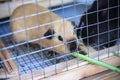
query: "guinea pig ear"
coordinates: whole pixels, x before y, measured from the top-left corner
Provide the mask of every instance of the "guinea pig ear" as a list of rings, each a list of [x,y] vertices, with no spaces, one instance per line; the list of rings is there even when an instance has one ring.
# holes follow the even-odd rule
[[[71,21],[71,24],[76,27],[77,27],[76,23],[73,21]]]
[[[44,35],[46,38],[47,39],[52,39],[54,37],[55,31],[53,29],[49,29]]]
[[[76,25],[74,21],[71,21],[72,25],[76,26],[74,25]]]

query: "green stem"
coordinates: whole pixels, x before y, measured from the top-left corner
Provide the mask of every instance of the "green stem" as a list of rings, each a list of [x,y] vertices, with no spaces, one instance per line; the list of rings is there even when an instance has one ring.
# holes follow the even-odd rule
[[[73,53],[72,55],[76,57],[87,61],[98,65],[101,66],[102,66],[115,72],[120,73],[120,69],[118,68],[103,62],[99,61],[95,59],[93,59],[84,55],[77,53]]]

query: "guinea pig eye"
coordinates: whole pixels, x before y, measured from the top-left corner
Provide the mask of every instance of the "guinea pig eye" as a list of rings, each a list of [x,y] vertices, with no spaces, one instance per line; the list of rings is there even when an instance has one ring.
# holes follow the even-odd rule
[[[58,39],[61,41],[63,41],[63,38],[60,36],[58,36]]]
[[[51,29],[50,29],[43,35],[47,38],[45,39],[52,39],[54,37],[55,31]]]

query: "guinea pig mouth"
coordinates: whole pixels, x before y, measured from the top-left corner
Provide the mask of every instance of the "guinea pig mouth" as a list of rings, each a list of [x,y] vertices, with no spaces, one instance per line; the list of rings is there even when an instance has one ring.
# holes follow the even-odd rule
[[[69,48],[71,52],[75,52],[77,49],[77,47],[76,42],[72,42],[70,45],[70,48]]]
[[[78,50],[77,45],[77,40],[75,39],[71,39],[73,40],[69,40],[67,44],[68,48],[69,46],[69,51],[72,52],[74,52]]]

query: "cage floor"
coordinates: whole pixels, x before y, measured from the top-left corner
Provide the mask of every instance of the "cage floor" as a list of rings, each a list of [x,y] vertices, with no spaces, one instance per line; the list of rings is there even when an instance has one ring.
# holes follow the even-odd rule
[[[109,70],[102,72],[98,74],[96,74],[92,76],[82,79],[80,80],[120,80],[120,74],[113,72]]]
[[[18,71],[19,69],[20,74],[24,74],[30,72],[40,69],[47,67],[51,65],[55,65],[56,64],[65,61],[63,62],[73,59],[73,57],[69,55],[63,56],[61,58],[61,55],[56,53],[52,53],[53,55],[51,56],[51,52],[46,51],[38,52],[34,53],[36,54],[32,54],[28,55],[30,53],[36,51],[40,49],[40,46],[32,44],[32,46],[31,48],[31,44],[27,44],[18,46],[14,46],[13,45],[15,44],[14,38],[13,40],[12,36],[6,36],[8,37],[3,37],[1,38],[4,42],[6,46],[12,46],[13,46],[12,48],[7,49],[14,58],[18,66]],[[85,10],[86,5],[76,5],[76,7],[77,13],[76,11],[72,11],[76,8],[73,6],[72,6],[64,8],[64,13],[62,13],[63,8],[62,8],[58,10],[54,11],[56,13],[62,17],[67,18],[75,16],[82,14]],[[4,20],[0,21],[1,25],[0,23],[0,35],[3,35],[8,33],[11,32],[10,27],[9,19]],[[79,23],[79,20],[80,16],[78,17],[70,20],[75,21],[78,23]],[[52,8],[52,9],[56,9],[60,7],[54,7],[56,8]],[[81,10],[77,10],[77,9],[81,8]],[[66,6],[72,5],[70,4]],[[4,22],[7,21],[9,22]],[[27,56],[26,54],[27,53]]]
[[[12,56],[12,57],[16,58],[13,60],[15,60],[18,66],[18,67],[20,74],[24,74],[30,72],[40,69],[53,65],[54,65],[61,62],[73,59],[73,57],[71,56],[64,56],[60,57],[60,54],[55,53],[53,52],[45,51],[39,52],[32,54],[29,55],[29,53],[36,51],[38,51],[40,48],[40,46],[34,44],[33,43],[31,47],[31,44],[28,44],[29,45],[29,50],[27,46],[26,46],[27,44],[24,44],[26,45],[17,46],[18,47],[14,46],[13,48],[8,49],[8,50]],[[12,36],[7,37],[3,38],[2,39],[6,46],[10,46],[15,44],[13,39]],[[28,55],[25,55],[26,54]]]

